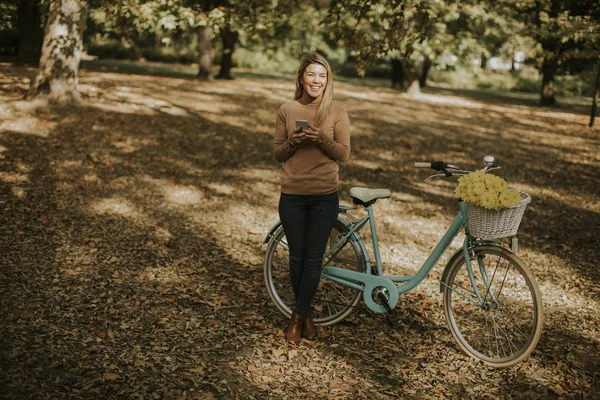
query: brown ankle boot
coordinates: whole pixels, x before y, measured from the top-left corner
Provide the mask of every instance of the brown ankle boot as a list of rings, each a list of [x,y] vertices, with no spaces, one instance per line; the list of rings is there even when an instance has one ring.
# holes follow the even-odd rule
[[[291,342],[295,343],[299,343],[301,339],[302,335],[303,327],[305,319],[305,316],[298,314],[294,311],[292,314],[290,322],[286,330],[286,339]]]
[[[312,311],[309,311],[305,319],[303,328],[303,332],[302,337],[308,340],[312,341],[316,339],[317,335],[317,328],[314,323],[312,315]]]

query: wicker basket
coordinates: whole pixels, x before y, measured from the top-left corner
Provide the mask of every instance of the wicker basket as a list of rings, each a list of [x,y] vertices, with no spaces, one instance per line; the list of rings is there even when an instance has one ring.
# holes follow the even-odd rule
[[[521,198],[520,204],[507,208],[498,211],[486,209],[478,206],[468,205],[468,223],[470,234],[475,237],[485,240],[507,237],[516,235],[520,223],[526,207],[531,202],[531,197],[524,192],[520,192]]]

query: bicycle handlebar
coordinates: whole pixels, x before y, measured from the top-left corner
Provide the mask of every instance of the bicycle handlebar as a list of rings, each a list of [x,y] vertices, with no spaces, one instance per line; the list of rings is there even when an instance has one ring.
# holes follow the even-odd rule
[[[432,163],[424,162],[415,162],[414,165],[415,168],[431,168]]]
[[[433,162],[414,162],[414,168],[430,168],[443,173],[430,176],[429,178],[440,176],[450,177],[455,175],[460,176],[468,175],[470,171],[463,170],[459,167],[455,165],[446,163],[442,161],[437,161]],[[484,172],[488,172],[496,169],[500,169],[502,168],[494,164],[494,157],[490,156],[485,156],[483,160],[485,165],[483,169]]]
[[[448,169],[457,170],[461,169],[459,167],[451,164],[446,164],[445,162],[441,161],[436,161],[434,162],[415,162],[414,165],[415,168],[430,168],[439,171],[444,171]]]

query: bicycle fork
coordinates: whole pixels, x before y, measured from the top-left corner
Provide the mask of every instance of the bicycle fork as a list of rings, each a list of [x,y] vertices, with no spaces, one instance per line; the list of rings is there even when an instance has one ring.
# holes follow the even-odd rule
[[[442,285],[445,286],[478,307],[487,310],[498,307],[499,303],[491,288],[491,282],[488,276],[485,266],[485,259],[483,255],[477,255],[475,252],[475,246],[471,237],[466,236],[464,240],[462,250],[464,257],[467,273],[472,289],[472,294],[474,294],[477,300],[476,302],[471,296],[467,296],[451,287],[446,284],[445,279],[442,280]],[[483,285],[485,289],[485,294],[482,296],[477,283],[473,267],[473,261],[476,261]],[[494,271],[491,280],[493,281],[496,271]],[[491,302],[488,302],[488,295],[491,300]]]

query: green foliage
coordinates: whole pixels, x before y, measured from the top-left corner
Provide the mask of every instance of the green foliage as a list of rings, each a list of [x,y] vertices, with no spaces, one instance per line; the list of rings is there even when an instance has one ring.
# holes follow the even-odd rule
[[[355,55],[360,69],[377,64],[384,58],[390,55],[396,58],[409,58],[413,53],[415,45],[422,42],[438,29],[437,21],[443,21],[444,17],[449,14],[446,5],[443,1],[431,1],[411,0],[402,2],[391,0],[370,1],[348,0],[333,0],[330,5],[327,18],[327,22],[332,38],[342,40],[347,48]]]
[[[141,48],[140,51],[143,58],[149,61],[158,61],[176,63],[189,64],[197,62],[198,56],[197,52],[191,49],[182,49],[178,50],[172,47],[166,48]]]
[[[240,49],[236,50],[233,56],[234,65],[240,68],[244,68],[255,69],[267,72],[288,73],[295,73],[298,66],[298,59],[283,51],[277,51],[268,53],[257,51],[250,51],[241,47]]]
[[[11,56],[16,55],[17,51],[18,38],[17,21],[17,8],[18,0],[3,0],[0,4],[0,56]]]
[[[108,39],[100,38],[91,41],[87,46],[87,52],[89,55],[96,56],[102,59],[116,59],[137,61],[140,57],[140,51],[135,47],[125,47],[121,41],[116,39]]]
[[[112,39],[101,39],[93,39],[87,46],[87,54],[98,57],[101,59],[111,59],[137,61],[142,58],[149,61],[155,61],[173,63],[185,63],[189,64],[197,62],[197,53],[194,46],[183,47],[178,49],[171,47],[155,47],[139,48],[135,46],[126,47],[120,40]]]
[[[533,39],[536,45],[530,56],[536,60],[539,68],[545,60],[550,60],[559,65],[569,59],[597,59],[600,55],[600,3],[596,0],[500,0],[492,3],[498,13],[503,13],[521,24],[518,34]]]
[[[513,72],[495,72],[461,67],[454,70],[432,70],[429,76],[429,80],[440,86],[456,89],[468,89],[473,90],[477,89],[512,92],[539,93],[541,82],[541,76],[533,67],[527,67],[522,70]],[[556,77],[555,89],[556,95],[567,97],[580,96],[591,97],[593,93],[593,71],[591,68],[577,75],[562,75]]]

